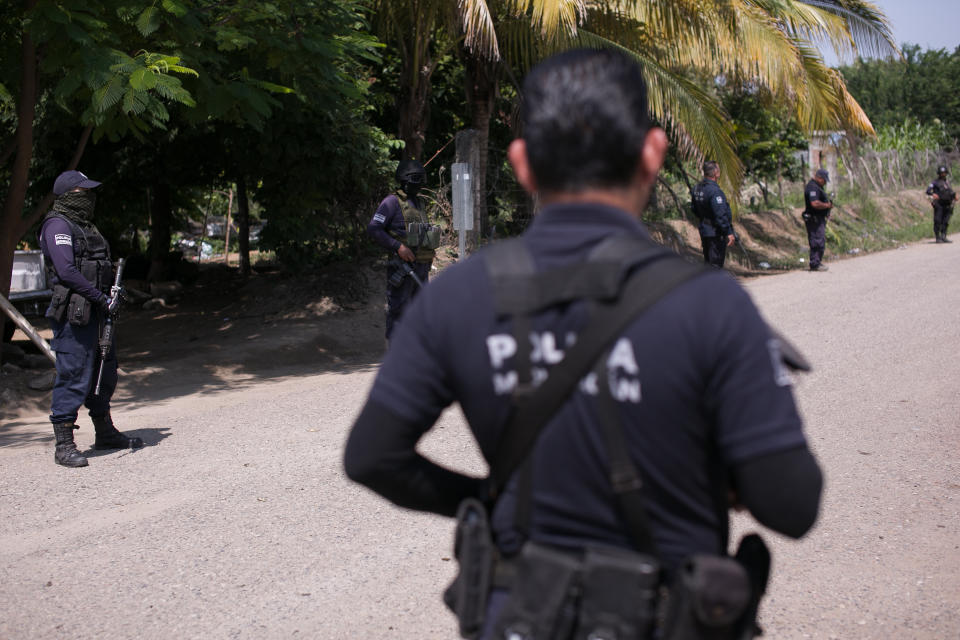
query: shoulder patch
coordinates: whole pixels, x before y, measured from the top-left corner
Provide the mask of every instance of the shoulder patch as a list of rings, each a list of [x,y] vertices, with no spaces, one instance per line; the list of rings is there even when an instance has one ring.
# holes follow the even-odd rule
[[[55,234],[55,245],[63,245],[72,246],[72,237],[67,234]]]
[[[817,192],[815,191],[810,191],[809,194],[811,198],[816,198],[817,196]]]
[[[723,196],[719,195],[717,196],[716,197],[716,202],[718,203],[722,203],[723,201]]]
[[[373,221],[379,223],[381,223],[385,222],[385,216],[382,214],[378,213],[373,216]]]

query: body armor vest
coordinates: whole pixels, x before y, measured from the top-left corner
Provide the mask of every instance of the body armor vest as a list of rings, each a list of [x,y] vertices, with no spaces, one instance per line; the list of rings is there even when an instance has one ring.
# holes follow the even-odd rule
[[[396,237],[414,252],[416,262],[425,263],[431,263],[435,256],[435,252],[440,243],[440,228],[436,225],[429,224],[421,210],[416,208],[402,192],[397,192],[397,196],[407,231],[405,235],[401,234]]]
[[[74,263],[81,275],[103,293],[108,296],[113,282],[113,268],[108,243],[92,222],[80,224],[66,216],[55,212],[50,212],[45,217],[43,222],[55,217],[66,221],[70,227],[73,240]],[[48,263],[47,270],[48,283],[61,284],[52,266]]]

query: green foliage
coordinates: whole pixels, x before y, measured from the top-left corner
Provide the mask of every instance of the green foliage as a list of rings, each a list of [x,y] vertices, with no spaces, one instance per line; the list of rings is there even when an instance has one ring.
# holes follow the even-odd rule
[[[871,142],[871,146],[878,151],[894,150],[899,152],[932,151],[940,149],[947,141],[946,129],[943,123],[937,119],[924,124],[909,116],[901,124],[889,124],[878,127],[876,140]]]
[[[954,144],[960,137],[960,46],[952,52],[943,49],[923,50],[917,45],[906,45],[903,49],[903,58],[895,60],[859,60],[853,65],[841,69],[849,90],[876,126],[900,126],[914,121],[922,126],[942,124],[946,137],[941,143]]]
[[[785,109],[776,107],[770,97],[755,89],[740,87],[732,90],[725,90],[721,94],[724,107],[732,118],[738,158],[743,162],[747,177],[764,186],[764,196],[767,192],[765,183],[783,176],[790,180],[801,178],[799,162],[794,158],[794,152],[806,148],[807,144],[803,134],[795,119],[787,114]]]

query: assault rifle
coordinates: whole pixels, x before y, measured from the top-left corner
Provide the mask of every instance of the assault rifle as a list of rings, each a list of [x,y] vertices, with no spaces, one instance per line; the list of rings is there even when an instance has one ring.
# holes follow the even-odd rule
[[[400,285],[405,277],[411,277],[419,288],[423,288],[424,284],[420,278],[416,274],[408,262],[401,260],[396,260],[398,270],[390,277],[389,281],[392,286],[396,287]]]
[[[94,394],[99,395],[101,387],[102,376],[104,371],[104,366],[113,342],[113,335],[114,323],[119,313],[119,306],[124,297],[124,291],[121,285],[122,274],[125,260],[121,258],[118,262],[116,274],[114,283],[110,290],[111,302],[104,321],[99,341],[99,355],[100,361]]]

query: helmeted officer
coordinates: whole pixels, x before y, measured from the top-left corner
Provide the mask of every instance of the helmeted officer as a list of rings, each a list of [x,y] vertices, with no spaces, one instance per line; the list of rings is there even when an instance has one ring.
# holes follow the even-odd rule
[[[460,510],[463,534],[456,547],[462,573],[450,600],[471,624],[483,617],[481,638],[528,637],[575,637],[641,637],[632,622],[644,614],[639,598],[656,597],[657,588],[640,587],[651,576],[619,500],[620,492],[638,492],[658,559],[669,575],[697,553],[727,560],[730,495],[766,526],[796,538],[805,534],[817,517],[822,477],[807,444],[781,357],[781,345],[740,285],[721,269],[698,269],[652,240],[640,219],[668,149],[666,134],[649,121],[643,75],[635,61],[614,50],[570,50],[539,63],[524,80],[521,137],[510,144],[508,156],[520,184],[543,206],[522,237],[502,241],[447,269],[410,304],[349,437],[344,457],[346,475],[403,507],[452,516]],[[523,464],[500,485],[441,466],[423,455],[416,446],[450,404],[458,402],[483,456],[497,470],[501,445],[514,431],[513,412],[557,380],[566,387],[549,413]],[[697,273],[621,324],[606,322],[611,299],[633,303],[682,266]],[[591,335],[614,324],[607,349],[592,351]],[[622,281],[647,277],[638,295],[619,294]],[[587,351],[585,376],[562,369]],[[547,633],[558,619],[570,624],[571,636]],[[630,631],[592,629],[604,621],[622,622]],[[487,509],[463,511],[481,501]],[[476,573],[464,572],[468,556]],[[667,262],[650,264],[652,254]]]
[[[829,179],[829,173],[823,169],[818,169],[811,180],[807,184],[804,192],[805,208],[802,214],[808,235],[809,251],[809,270],[814,271],[827,271],[828,267],[822,264],[826,238],[825,229],[833,204],[823,188]]]
[[[73,436],[80,406],[86,406],[95,429],[94,449],[113,449],[144,446],[140,438],[126,436],[115,428],[110,413],[110,402],[117,383],[116,345],[112,345],[105,361],[99,394],[94,393],[94,374],[99,368],[99,339],[103,322],[109,313],[115,312],[120,303],[119,296],[114,298],[109,294],[113,281],[113,267],[108,243],[93,223],[97,189],[101,184],[78,171],[68,171],[59,175],[54,184],[53,192],[56,197],[52,209],[43,219],[39,238],[54,293],[46,314],[53,332],[51,347],[56,353],[56,378],[52,394],[50,418],[56,439],[55,462],[68,467],[87,467],[88,461],[77,449]]]
[[[720,175],[720,168],[716,161],[706,161],[703,166],[704,179],[695,186],[692,193],[693,211],[700,221],[699,230],[705,262],[719,268],[723,267],[727,248],[737,240],[732,227],[732,213],[728,202],[724,193],[717,183]]]
[[[937,168],[937,178],[926,188],[926,193],[930,198],[934,213],[933,223],[936,243],[952,243],[947,237],[947,228],[953,212],[953,208],[958,196],[951,187],[947,178],[948,169],[944,164]]]
[[[387,290],[386,337],[388,342],[405,307],[418,291],[421,285],[427,283],[435,254],[436,243],[428,241],[433,232],[423,231],[431,229],[423,210],[423,204],[418,194],[425,181],[425,168],[417,160],[408,159],[399,161],[395,175],[399,188],[382,200],[367,227],[367,233],[375,241],[396,256],[387,264]],[[415,278],[405,274],[404,262],[412,268]]]

